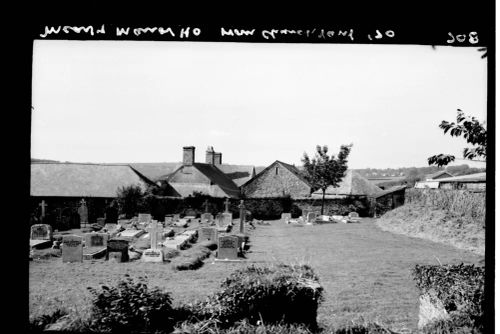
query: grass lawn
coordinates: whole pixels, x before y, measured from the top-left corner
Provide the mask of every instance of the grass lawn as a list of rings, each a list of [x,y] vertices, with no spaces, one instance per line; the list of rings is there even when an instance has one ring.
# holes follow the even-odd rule
[[[58,308],[65,307],[83,316],[88,315],[90,304],[90,294],[86,291],[87,286],[97,287],[103,284],[114,285],[126,272],[133,277],[146,275],[151,286],[158,286],[172,293],[174,303],[185,302],[203,298],[217,290],[222,280],[234,270],[250,263],[279,261],[291,263],[306,263],[311,265],[319,276],[325,291],[325,300],[319,309],[318,322],[332,326],[339,326],[354,321],[379,321],[398,330],[404,329],[415,330],[418,319],[418,292],[412,279],[411,270],[415,264],[438,264],[438,259],[442,263],[480,263],[483,257],[450,246],[382,231],[374,223],[373,219],[364,219],[358,224],[329,224],[299,227],[287,225],[280,221],[271,221],[269,226],[257,225],[257,229],[251,232],[249,263],[212,263],[212,257],[206,260],[204,266],[194,271],[173,271],[169,264],[142,263],[137,261],[119,264],[96,260],[70,264],[62,263],[61,258],[30,261],[29,287],[30,317],[50,313]]]

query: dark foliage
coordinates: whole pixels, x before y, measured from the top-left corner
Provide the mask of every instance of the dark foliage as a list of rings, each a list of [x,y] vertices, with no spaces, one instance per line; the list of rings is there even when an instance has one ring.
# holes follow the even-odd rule
[[[56,322],[62,317],[68,314],[67,313],[67,312],[63,310],[59,309],[52,313],[53,314],[39,316],[31,321],[30,322],[29,327],[29,331],[32,332],[37,332],[41,333],[47,326]]]
[[[120,281],[117,287],[102,286],[100,291],[90,287],[88,288],[93,296],[92,321],[92,327],[99,331],[124,332],[154,332],[155,330],[170,331],[173,329],[174,321],[170,294],[157,288],[148,289],[145,278],[140,278],[138,282],[134,282],[127,274],[125,279]]]
[[[484,325],[484,311],[483,309],[485,300],[484,291],[485,268],[472,265],[466,265],[462,263],[458,265],[416,265],[413,271],[413,275],[417,286],[423,294],[428,293],[432,290],[442,302],[447,312],[452,314],[463,322],[463,324],[481,331]]]

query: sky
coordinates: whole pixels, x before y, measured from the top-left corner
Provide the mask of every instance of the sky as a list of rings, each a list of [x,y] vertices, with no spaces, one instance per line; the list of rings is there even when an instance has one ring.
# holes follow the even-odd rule
[[[222,163],[265,166],[277,160],[300,166],[303,153],[313,154],[317,145],[327,145],[331,153],[336,154],[342,144],[354,144],[348,162],[349,168],[390,168],[427,166],[427,157],[440,153],[450,153],[461,159],[466,140],[445,135],[438,126],[442,120],[454,121],[458,108],[482,121],[486,119],[487,87],[487,62],[475,48],[414,45],[294,44],[125,41],[73,41],[35,40],[33,51],[31,158],[78,162],[106,163],[143,162],[173,162],[182,161],[182,146],[196,146],[196,161],[205,162],[206,147],[213,146],[216,152],[222,152]],[[457,164],[468,163],[457,159]]]

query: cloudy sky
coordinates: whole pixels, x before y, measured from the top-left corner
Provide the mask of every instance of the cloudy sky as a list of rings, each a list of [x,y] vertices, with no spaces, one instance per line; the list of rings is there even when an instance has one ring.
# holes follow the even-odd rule
[[[335,154],[342,144],[354,143],[349,162],[349,168],[395,168],[427,165],[427,157],[437,153],[449,153],[460,156],[466,141],[446,135],[437,127],[442,120],[455,120],[457,107],[481,120],[486,120],[487,61],[476,48],[438,47],[415,45],[281,44],[163,42],[136,41],[34,41],[33,73],[31,157],[76,162],[167,162],[182,161],[182,146],[196,146],[196,161],[204,162],[205,150],[209,145],[222,153],[223,163],[246,164],[265,166],[276,160],[298,165],[304,152],[313,153],[316,145],[327,145]]]

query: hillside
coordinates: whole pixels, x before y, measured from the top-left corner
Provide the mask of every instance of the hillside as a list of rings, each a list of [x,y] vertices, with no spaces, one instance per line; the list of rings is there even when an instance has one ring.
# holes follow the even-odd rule
[[[444,209],[422,206],[416,203],[409,203],[386,213],[381,218],[376,221],[376,225],[383,230],[395,233],[429,240],[454,246],[460,249],[467,250],[479,255],[484,255],[485,251],[485,230],[481,220],[456,214]]]

